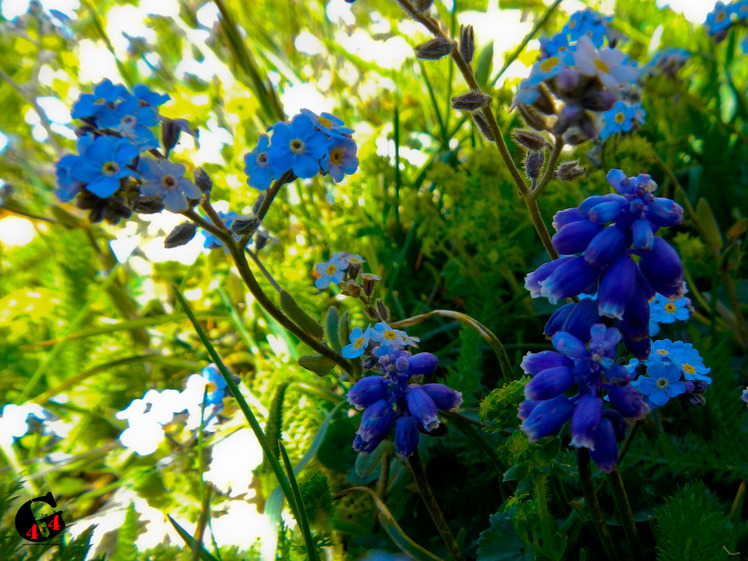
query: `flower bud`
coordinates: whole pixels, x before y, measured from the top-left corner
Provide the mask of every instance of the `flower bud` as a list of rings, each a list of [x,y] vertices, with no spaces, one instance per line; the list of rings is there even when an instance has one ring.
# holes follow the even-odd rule
[[[417,58],[427,60],[437,60],[451,53],[456,46],[456,42],[447,39],[443,37],[438,37],[418,46],[414,49]]]
[[[240,234],[250,233],[254,231],[259,225],[259,219],[254,216],[237,216],[234,220],[231,225],[231,230],[233,233]]]
[[[139,195],[132,199],[131,204],[133,211],[140,214],[150,214],[162,212],[164,208],[163,202],[157,199],[151,197],[147,197],[143,195]]]
[[[361,290],[361,285],[353,279],[350,279],[344,282],[341,288],[341,292],[346,295],[351,297],[358,298],[360,294]]]
[[[586,167],[580,167],[578,160],[570,162],[565,162],[559,165],[556,171],[556,176],[563,181],[573,181],[583,176],[586,171]]]
[[[530,151],[541,151],[549,147],[549,143],[544,136],[534,131],[526,129],[514,129],[511,134],[513,139],[516,144]]]
[[[523,120],[524,120],[527,125],[538,131],[544,131],[548,128],[546,119],[538,111],[531,107],[520,104],[517,107]]]
[[[376,306],[378,311],[378,315],[383,321],[387,321],[389,316],[389,312],[384,303],[380,298],[376,302]]]
[[[381,277],[371,273],[361,273],[361,279],[363,286],[363,290],[367,297],[371,296],[375,287],[376,283],[381,280]]]
[[[173,147],[177,144],[182,130],[178,123],[171,119],[165,117],[161,117],[162,124],[161,125],[161,141],[167,156]]]
[[[168,249],[181,246],[186,244],[193,239],[196,233],[197,225],[191,222],[185,222],[176,226],[167,236],[164,241],[164,247]]]
[[[422,428],[428,432],[439,426],[439,421],[437,415],[437,407],[432,399],[421,387],[416,384],[411,384],[406,395],[406,400],[409,412],[419,423]]]
[[[207,173],[201,168],[197,168],[194,173],[194,182],[197,187],[204,193],[208,193],[211,191],[213,183],[211,179]]]
[[[542,170],[545,157],[543,152],[529,152],[525,159],[525,173],[529,179],[534,180],[538,178]]]
[[[418,426],[416,420],[412,417],[399,417],[395,426],[395,451],[402,456],[407,457],[413,454],[418,444]]]
[[[616,97],[613,92],[606,90],[595,90],[582,97],[581,104],[584,109],[601,112],[610,110],[614,105],[616,101]]]
[[[480,131],[486,139],[490,141],[494,141],[493,133],[491,131],[487,120],[484,115],[480,112],[473,112],[472,115],[474,120]]]
[[[460,28],[459,51],[463,59],[469,64],[472,60],[475,52],[474,34],[473,25],[468,25],[466,26],[461,26]]]
[[[347,395],[347,401],[358,409],[363,409],[371,406],[381,400],[385,400],[388,396],[388,391],[389,385],[386,379],[379,375],[375,375],[362,378],[352,386]]]
[[[455,110],[470,111],[476,111],[490,104],[492,99],[490,95],[485,94],[478,90],[471,90],[470,92],[451,98],[452,106]]]
[[[455,391],[443,384],[435,383],[422,385],[422,390],[428,394],[434,402],[438,410],[449,411],[457,408],[463,402],[462,393]]]

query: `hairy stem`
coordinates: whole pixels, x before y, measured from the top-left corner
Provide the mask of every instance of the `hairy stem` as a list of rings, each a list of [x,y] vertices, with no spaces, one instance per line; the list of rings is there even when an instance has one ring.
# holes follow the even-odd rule
[[[416,450],[409,458],[410,468],[420,494],[431,516],[444,543],[455,561],[466,561],[456,541],[432,492],[427,479],[424,467]]]
[[[530,197],[533,201],[538,198],[555,174],[555,169],[564,145],[563,139],[560,137],[556,137],[553,148],[546,166],[544,174],[532,190]]]

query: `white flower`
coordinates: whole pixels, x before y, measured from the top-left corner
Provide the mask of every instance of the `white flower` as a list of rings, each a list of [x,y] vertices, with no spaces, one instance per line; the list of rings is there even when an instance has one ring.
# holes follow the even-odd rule
[[[638,71],[634,66],[623,64],[626,56],[621,50],[605,47],[598,50],[586,35],[578,39],[576,51],[572,55],[576,66],[582,74],[591,77],[597,76],[605,87],[615,92],[625,84],[634,82],[638,75]]]

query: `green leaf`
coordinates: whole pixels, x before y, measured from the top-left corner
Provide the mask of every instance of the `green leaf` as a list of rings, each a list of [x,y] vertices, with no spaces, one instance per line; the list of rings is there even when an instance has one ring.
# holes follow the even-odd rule
[[[314,355],[306,355],[299,357],[298,364],[302,367],[320,376],[324,376],[330,373],[334,369],[335,364],[331,359],[316,354]]]
[[[340,319],[336,307],[329,307],[325,320],[326,339],[331,348],[337,352],[340,353],[342,349],[340,342],[339,329],[339,325]]]
[[[535,558],[534,554],[525,551],[525,545],[518,534],[512,522],[516,509],[515,507],[505,512],[493,514],[490,518],[490,527],[481,533],[478,542],[478,561],[529,561]]]
[[[702,197],[697,204],[697,215],[702,232],[705,237],[707,242],[718,250],[722,250],[723,242],[719,227],[708,202]]]
[[[355,470],[357,475],[362,478],[366,478],[374,472],[379,466],[384,452],[391,446],[389,442],[382,442],[372,453],[366,453],[362,452],[358,454],[355,464]]]
[[[185,530],[169,515],[166,515],[169,521],[180,536],[190,548],[193,552],[199,546],[200,558],[203,561],[220,561],[211,554],[201,545]]]
[[[280,293],[280,302],[282,310],[298,325],[306,332],[319,341],[323,337],[324,333],[322,326],[303,310],[292,296],[287,291],[283,290]]]
[[[341,350],[345,346],[349,344],[350,332],[349,314],[347,310],[339,317],[338,328],[338,338]]]
[[[475,76],[476,80],[481,87],[486,87],[491,71],[494,49],[494,44],[492,40],[481,49],[476,63]]]

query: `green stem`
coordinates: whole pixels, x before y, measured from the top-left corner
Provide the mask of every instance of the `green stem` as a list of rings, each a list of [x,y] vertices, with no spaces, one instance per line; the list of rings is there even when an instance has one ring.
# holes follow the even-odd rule
[[[591,464],[589,452],[586,448],[581,447],[577,449],[577,460],[579,475],[585,502],[590,513],[595,527],[607,558],[611,560],[620,558],[614,545],[601,508],[599,502],[592,479]]]
[[[558,258],[558,254],[553,247],[549,233],[543,220],[536,202],[531,196],[531,191],[514,162],[507,146],[490,104],[480,109],[486,119],[499,154],[511,176],[513,181],[526,205],[532,221],[544,247],[552,259]],[[436,20],[415,10],[409,0],[396,0],[406,14],[426,27],[431,34],[438,38],[449,40],[444,34]],[[471,90],[480,91],[481,89],[475,77],[472,67],[462,56],[458,48],[454,48],[451,53],[452,58]]]
[[[547,546],[552,543],[553,537],[553,529],[551,525],[552,519],[548,507],[548,501],[545,484],[548,476],[549,475],[536,471],[534,477],[534,483],[538,509],[538,516],[540,521],[542,542]]]
[[[613,496],[619,516],[622,525],[625,533],[629,548],[635,559],[643,559],[641,548],[635,521],[628,497],[618,468],[616,467],[608,476],[608,481],[610,484]]]
[[[443,541],[453,558],[457,561],[466,561],[454,537],[432,492],[427,479],[424,467],[416,450],[409,458],[410,468],[420,494],[432,518]]]

